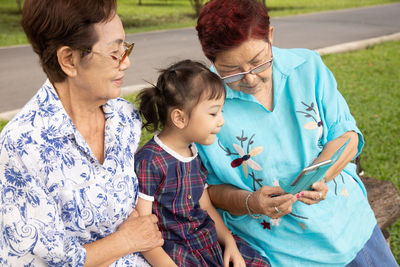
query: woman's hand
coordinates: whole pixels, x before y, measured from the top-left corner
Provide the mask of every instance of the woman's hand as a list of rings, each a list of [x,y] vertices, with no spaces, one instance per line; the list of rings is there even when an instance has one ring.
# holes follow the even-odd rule
[[[277,187],[263,186],[251,195],[248,201],[248,205],[250,210],[255,214],[264,214],[271,218],[278,218],[283,216],[291,212],[293,203],[297,201],[297,198],[293,195],[285,193],[282,189],[283,188]]]
[[[328,188],[324,181],[320,181],[313,184],[312,187],[313,191],[304,191],[300,192],[295,196],[299,199],[298,200],[306,204],[310,205],[318,203],[326,198],[327,192],[328,192]]]
[[[153,248],[162,246],[164,241],[163,241],[161,233],[157,226],[157,218],[155,215],[143,216],[139,217],[138,211],[133,210],[127,219],[121,224],[116,232],[96,241],[84,245],[86,252],[86,257],[85,266],[108,266],[125,255],[136,252],[140,252],[149,250]]]
[[[233,237],[231,235],[229,241],[225,241],[224,248],[224,253],[223,257],[224,267],[229,267],[231,262],[232,262],[234,267],[245,267],[246,265],[244,260],[239,250]]]
[[[157,247],[161,247],[164,242],[162,235],[158,228],[157,224],[158,218],[154,215],[140,216],[136,210],[133,210],[129,216],[119,227],[117,231],[120,234],[121,238],[125,239],[125,243],[128,247],[130,253],[134,252],[138,252],[147,251]]]

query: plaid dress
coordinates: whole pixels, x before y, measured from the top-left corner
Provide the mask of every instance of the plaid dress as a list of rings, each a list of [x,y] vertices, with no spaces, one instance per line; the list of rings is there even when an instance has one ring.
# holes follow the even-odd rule
[[[179,266],[223,266],[223,254],[217,239],[216,229],[213,221],[206,211],[200,208],[199,201],[204,191],[207,172],[200,159],[197,155],[197,149],[195,145],[191,146],[194,157],[186,158],[181,156],[163,144],[155,135],[143,148],[138,151],[135,157],[135,168],[139,181],[139,197],[153,202],[153,212],[159,219],[158,225],[165,241],[163,248],[175,262]],[[238,245],[248,266],[268,266],[267,261],[244,241],[235,236]]]

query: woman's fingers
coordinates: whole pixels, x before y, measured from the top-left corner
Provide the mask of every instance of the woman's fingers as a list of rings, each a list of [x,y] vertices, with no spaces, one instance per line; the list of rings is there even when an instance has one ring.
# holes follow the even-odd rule
[[[162,246],[164,242],[162,235],[158,227],[157,223],[158,219],[154,214],[143,216],[137,217],[136,213],[132,212],[130,216],[120,225],[117,231],[122,233],[121,237],[125,239],[130,248],[130,252],[146,251],[156,247]]]
[[[297,194],[296,195],[297,198],[302,202],[309,205],[319,203],[319,202],[324,200],[326,197],[328,191],[328,187],[323,181],[314,183],[312,187],[313,191],[303,191]]]
[[[254,192],[249,201],[250,209],[255,213],[260,214],[264,214],[272,218],[276,218],[281,217],[291,212],[292,208],[292,204],[297,200],[296,197],[290,194],[286,194],[280,187],[273,187],[265,186]]]
[[[268,216],[272,218],[278,218],[283,216],[292,212],[292,207],[293,203],[297,201],[297,200],[294,196],[290,194],[285,194],[287,195],[284,195],[272,198],[272,207],[267,215]]]

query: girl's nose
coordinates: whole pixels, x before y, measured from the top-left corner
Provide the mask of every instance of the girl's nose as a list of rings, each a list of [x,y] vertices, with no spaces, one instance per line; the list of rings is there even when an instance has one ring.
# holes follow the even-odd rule
[[[222,113],[221,113],[218,126],[221,127],[224,125],[225,121],[223,116]]]

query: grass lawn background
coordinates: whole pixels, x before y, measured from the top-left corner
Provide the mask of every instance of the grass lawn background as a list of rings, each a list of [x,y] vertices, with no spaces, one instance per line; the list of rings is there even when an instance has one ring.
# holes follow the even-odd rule
[[[196,20],[194,16],[194,11],[190,4],[190,0],[142,0],[142,5],[138,5],[139,0],[118,0],[118,13],[122,19],[127,33],[131,33],[165,29],[179,28],[193,26],[195,25]],[[327,0],[323,1],[317,0],[266,0],[271,17],[275,17],[331,10],[357,7],[400,2],[400,0]],[[0,46],[6,46],[22,44],[26,44],[27,41],[20,25],[20,14],[15,0],[1,0],[0,7]]]

